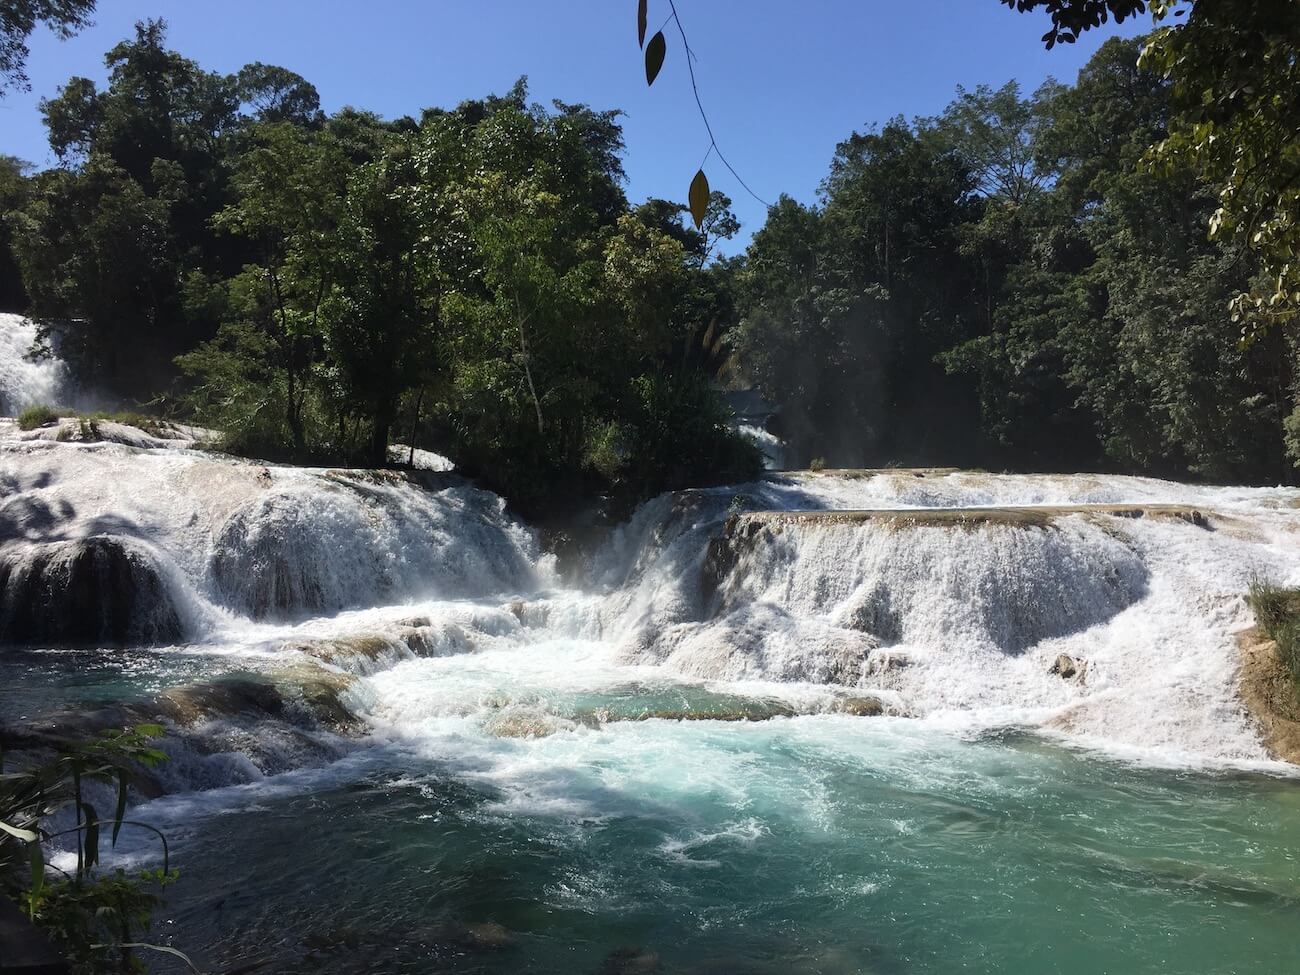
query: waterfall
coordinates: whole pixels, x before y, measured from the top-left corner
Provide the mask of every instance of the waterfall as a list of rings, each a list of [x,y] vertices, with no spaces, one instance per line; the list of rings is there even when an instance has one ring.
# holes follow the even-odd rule
[[[50,357],[33,360],[29,357],[38,333],[34,322],[17,315],[0,313],[0,416],[14,416],[26,407],[35,404],[56,405],[65,392],[66,368],[60,360]]]
[[[359,720],[401,736],[452,718],[504,731],[596,726],[634,714],[694,716],[884,712],[950,729],[1027,728],[1118,753],[1137,749],[1165,760],[1262,761],[1266,753],[1236,694],[1236,632],[1251,621],[1242,596],[1256,574],[1287,584],[1300,580],[1300,560],[1289,541],[1300,525],[1300,494],[1292,490],[1193,486],[1151,479],[1093,475],[1020,476],[934,470],[773,474],[749,484],[667,494],[647,502],[591,556],[582,578],[562,583],[533,531],[509,516],[501,499],[446,471],[375,472],[266,465],[206,452],[194,441],[65,442],[10,430],[0,443],[0,643],[174,647],[211,656],[276,674],[288,663],[352,675],[346,705]],[[1064,655],[1070,674],[1052,672]]]

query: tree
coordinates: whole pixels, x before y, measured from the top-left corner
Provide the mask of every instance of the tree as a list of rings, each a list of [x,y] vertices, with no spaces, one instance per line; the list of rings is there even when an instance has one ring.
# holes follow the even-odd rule
[[[1170,81],[1176,113],[1166,137],[1151,148],[1150,161],[1160,172],[1191,170],[1218,189],[1219,205],[1209,225],[1212,235],[1235,239],[1260,257],[1262,280],[1233,299],[1234,316],[1247,336],[1273,322],[1288,321],[1300,313],[1300,109],[1300,64],[1295,54],[1300,41],[1300,6],[1288,0],[1204,0],[1193,5],[1182,25],[1158,27],[1143,52],[1143,63]],[[1157,0],[1152,4],[1158,22],[1187,11],[1187,5],[1173,0]]]
[[[322,119],[317,89],[299,75],[282,67],[255,62],[242,67],[235,77],[235,86],[241,100],[251,108],[257,120],[263,122],[291,122],[303,126],[319,124]]]
[[[402,394],[421,378],[424,360],[433,356],[439,337],[440,314],[437,283],[429,253],[429,243],[411,201],[416,191],[415,164],[410,147],[398,141],[380,158],[359,168],[350,179],[338,232],[334,279],[321,309],[328,352],[342,379],[346,400],[363,408],[370,419],[371,433],[366,459],[373,466],[386,466],[389,435]]]
[[[1017,207],[1026,203],[1047,185],[1049,176],[1036,157],[1037,134],[1042,123],[1041,108],[1059,87],[1055,81],[1049,80],[1032,99],[1021,98],[1020,85],[1012,80],[997,90],[982,84],[971,92],[958,85],[957,97],[939,118],[929,121],[928,126],[941,145],[958,153],[975,177],[978,191],[989,197],[997,197]]]
[[[1033,136],[1034,153],[1051,186],[1015,217],[1017,244],[999,248],[988,329],[942,356],[949,369],[977,376],[986,426],[1012,458],[1031,458],[1035,466],[1074,468],[1104,463],[1122,469],[1239,480],[1284,478],[1281,422],[1286,410],[1291,356],[1280,336],[1250,351],[1222,341],[1228,322],[1227,296],[1248,279],[1250,262],[1240,247],[1208,241],[1206,233],[1215,200],[1209,189],[1186,170],[1157,175],[1138,166],[1151,143],[1163,137],[1174,107],[1168,83],[1136,63],[1140,42],[1112,39],[1087,63],[1075,86],[1050,92],[1037,110],[1043,120]],[[987,238],[991,208],[978,226],[980,242]],[[983,259],[984,244],[970,253]]]
[[[15,157],[0,155],[0,310],[19,311],[27,306],[27,295],[22,285],[21,271],[13,250],[13,217],[26,201],[29,190],[29,182],[26,173],[30,165]]]
[[[44,26],[62,40],[75,34],[88,25],[96,4],[95,0],[0,0],[0,98],[9,89],[28,89],[28,78],[25,71],[29,50],[27,41],[38,26]]]
[[[340,146],[327,135],[314,135],[288,122],[259,124],[251,134],[249,149],[239,158],[231,184],[236,199],[213,218],[215,226],[246,241],[249,264],[229,282],[227,322],[213,341],[178,360],[196,384],[190,400],[229,433],[265,442],[277,439],[263,411],[271,408],[282,417],[293,449],[300,454],[307,446],[306,417],[314,367],[323,341],[321,310],[336,274],[336,236],[342,217],[349,167]],[[245,382],[236,380],[248,369],[254,370]]]
[[[33,178],[25,208],[10,219],[16,252],[32,311],[47,331],[57,327],[65,334],[61,352],[74,362],[83,377],[111,390],[138,395],[167,374],[167,362],[176,350],[180,272],[171,227],[171,205],[169,199],[150,197],[132,177],[110,160],[96,157],[78,171],[54,170]]]

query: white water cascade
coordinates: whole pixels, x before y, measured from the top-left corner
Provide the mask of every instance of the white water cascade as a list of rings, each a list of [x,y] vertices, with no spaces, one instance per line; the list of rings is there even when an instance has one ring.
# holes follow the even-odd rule
[[[647,678],[697,693],[755,697],[795,713],[861,709],[867,697],[891,717],[959,730],[1018,727],[1160,762],[1263,762],[1268,756],[1239,698],[1237,632],[1252,621],[1243,596],[1253,578],[1300,583],[1300,492],[1290,489],[1201,487],[1143,478],[1089,475],[995,475],[941,470],[772,474],[753,484],[668,494],[646,504],[591,555],[577,577],[562,581],[534,532],[508,515],[501,500],[446,471],[377,472],[264,465],[204,451],[191,430],[167,440],[116,426],[91,443],[50,428],[22,433],[9,423],[0,432],[0,643],[114,642],[252,653],[264,667],[303,660],[354,675],[350,709],[391,730],[444,713],[492,718],[476,690],[457,700],[457,679],[434,689],[418,677],[435,657],[460,670],[493,653],[492,680],[539,682],[550,691],[524,694],[529,715],[544,727],[575,721],[573,695]],[[45,395],[62,375],[56,362],[28,371],[7,351],[0,364],[19,398]],[[0,322],[8,351],[30,341],[31,326],[11,316]],[[1050,672],[1061,654],[1077,661],[1081,673],[1068,680]]]
[[[798,712],[836,710],[847,695],[872,695],[898,718],[960,728],[1019,726],[1161,761],[1259,762],[1267,758],[1234,688],[1238,662],[1234,633],[1250,622],[1243,595],[1255,575],[1286,583],[1300,582],[1300,494],[1290,490],[1197,487],[1147,479],[1093,476],[1004,476],[947,472],[781,475],[749,485],[665,496],[648,504],[593,557],[585,579],[564,587],[531,531],[506,515],[500,500],[448,474],[407,475],[265,466],[176,445],[169,449],[55,441],[11,432],[0,445],[0,572],[8,588],[0,609],[12,630],[20,601],[38,640],[64,631],[31,623],[31,592],[53,617],[69,609],[50,593],[69,578],[72,546],[97,540],[95,571],[117,579],[116,561],[149,568],[156,582],[97,583],[100,600],[123,598],[128,612],[151,612],[153,643],[241,644],[271,655],[332,639],[359,640],[420,616],[418,647],[397,639],[398,658],[499,652],[549,684],[632,680],[637,675],[785,701]],[[328,662],[363,675],[364,713],[386,715],[383,669],[371,654],[335,651]],[[1048,672],[1061,653],[1087,664],[1083,677],[1067,681]],[[102,554],[106,538],[124,546],[125,555]],[[427,707],[459,711],[438,692]],[[572,647],[580,647],[584,675],[576,672]]]
[[[12,314],[0,314],[0,416],[16,414],[26,407],[36,404],[54,405],[65,392],[66,368],[60,360],[48,357],[34,360],[29,356],[36,338],[36,325],[28,319]]]

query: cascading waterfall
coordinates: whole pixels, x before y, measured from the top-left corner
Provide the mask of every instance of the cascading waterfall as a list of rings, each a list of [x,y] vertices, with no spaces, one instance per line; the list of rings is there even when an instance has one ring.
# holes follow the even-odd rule
[[[592,556],[582,579],[565,579],[500,499],[447,472],[324,471],[252,463],[203,451],[192,441],[67,442],[6,426],[0,440],[0,644],[0,710],[31,742],[159,717],[168,723],[171,761],[140,796],[141,815],[181,834],[177,858],[224,889],[253,881],[219,866],[226,830],[237,830],[266,863],[292,849],[301,883],[332,891],[317,903],[280,890],[266,916],[246,905],[219,921],[208,892],[184,887],[178,923],[214,955],[229,957],[245,938],[277,944],[279,969],[347,971],[353,942],[396,972],[436,959],[481,970],[516,971],[522,944],[539,972],[566,969],[565,945],[593,945],[581,964],[590,970],[645,971],[659,951],[685,971],[692,956],[722,949],[721,971],[751,950],[786,971],[950,970],[957,958],[939,943],[977,944],[963,897],[980,896],[980,855],[993,858],[1026,924],[1062,925],[1039,901],[1085,910],[1163,890],[1154,924],[1199,924],[1226,897],[1253,905],[1230,922],[1265,964],[1290,947],[1273,914],[1300,892],[1263,861],[1287,841],[1266,824],[1295,804],[1279,791],[1294,768],[1270,759],[1238,697],[1236,633],[1251,622],[1243,596],[1253,576],[1300,583],[1300,491],[1211,487],[1115,476],[1005,476],[934,470],[772,475],[752,484],[665,495],[646,504]],[[1254,812],[1248,834],[1192,855],[1167,804],[1204,819],[1219,816],[1230,792]],[[368,917],[394,887],[405,896],[397,929],[338,935],[339,917]],[[371,873],[372,857],[330,859],[359,835],[394,844],[389,873]],[[865,915],[874,919],[871,945],[818,954]],[[1052,888],[1024,854],[1030,846],[1075,887]],[[1145,839],[1093,827],[1126,815],[1144,817]],[[942,895],[918,896],[931,869],[951,878]],[[1046,815],[1075,841],[1033,831]],[[149,846],[126,839],[120,857],[149,857]],[[1115,966],[1124,946],[1091,945]],[[1187,957],[1218,955],[1195,935]],[[1126,950],[1159,954],[1142,932]],[[1093,937],[1066,924],[1065,942]],[[974,968],[999,970],[995,951]]]
[[[12,314],[0,314],[0,416],[16,414],[26,407],[36,404],[53,405],[64,396],[66,383],[66,369],[61,361],[50,356],[33,360],[30,355],[37,337],[36,325],[28,319]]]

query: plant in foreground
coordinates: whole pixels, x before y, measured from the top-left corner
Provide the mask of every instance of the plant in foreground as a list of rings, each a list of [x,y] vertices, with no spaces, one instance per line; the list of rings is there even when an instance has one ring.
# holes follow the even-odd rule
[[[1300,683],[1300,589],[1280,587],[1256,578],[1250,584],[1248,600],[1255,613],[1258,624],[1265,634],[1277,644],[1280,658],[1294,679]]]
[[[152,768],[167,757],[150,743],[164,732],[160,725],[142,725],[132,729],[102,731],[99,736],[62,747],[51,760],[16,771],[5,771],[0,751],[0,889],[23,905],[32,921],[52,937],[77,974],[145,972],[140,950],[175,955],[196,971],[194,964],[178,950],[141,941],[161,900],[159,891],[174,879],[165,835],[150,825],[125,818],[128,789],[134,767]],[[102,833],[107,828],[110,843],[115,846],[123,825],[154,832],[162,844],[164,866],[132,876],[120,869],[101,874],[98,870]],[[76,865],[70,873],[46,861],[43,845],[62,836],[75,837]],[[86,791],[91,782],[105,786],[116,795],[112,815],[103,817]],[[72,812],[73,826],[57,827],[56,814]],[[62,878],[50,879],[51,870]]]

